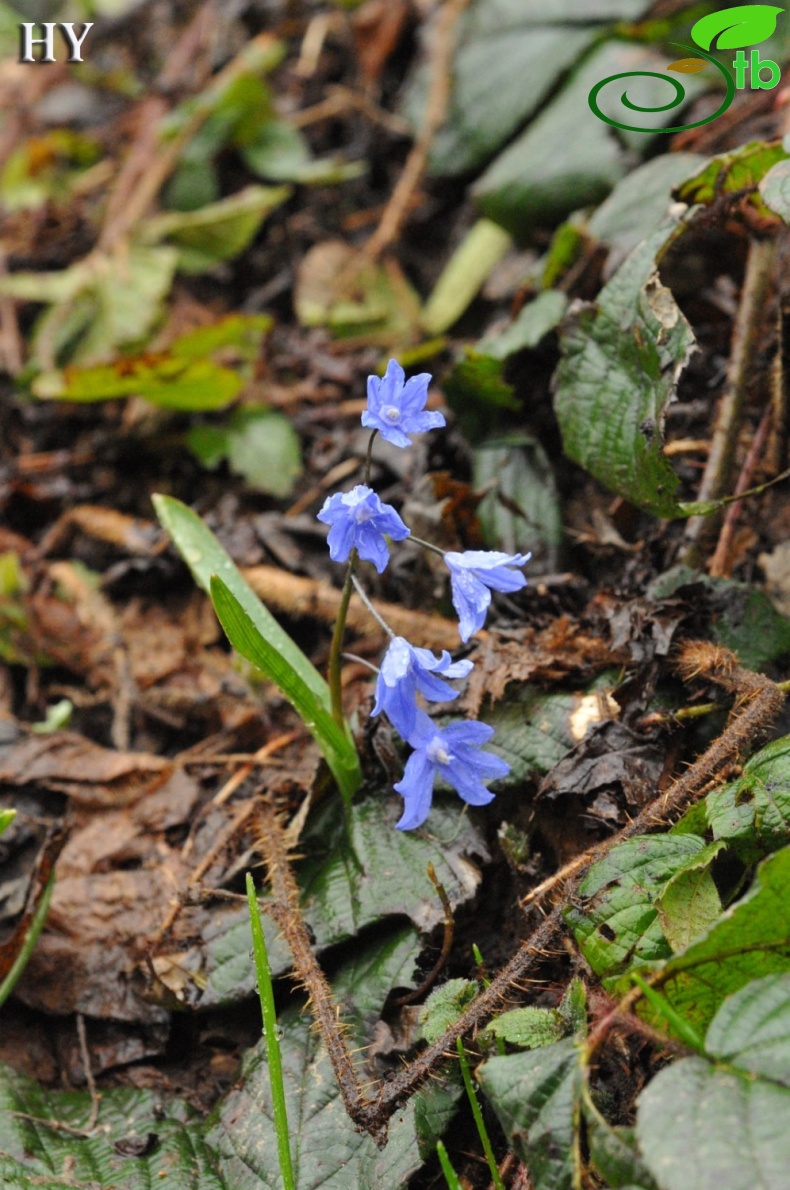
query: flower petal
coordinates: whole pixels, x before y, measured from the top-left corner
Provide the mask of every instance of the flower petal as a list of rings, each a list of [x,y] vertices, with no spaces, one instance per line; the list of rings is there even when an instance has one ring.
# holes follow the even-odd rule
[[[435,769],[426,757],[425,752],[420,750],[413,753],[407,762],[403,779],[394,785],[394,789],[404,797],[405,803],[403,815],[396,825],[400,830],[410,830],[420,826],[426,819],[429,813],[432,799]]]

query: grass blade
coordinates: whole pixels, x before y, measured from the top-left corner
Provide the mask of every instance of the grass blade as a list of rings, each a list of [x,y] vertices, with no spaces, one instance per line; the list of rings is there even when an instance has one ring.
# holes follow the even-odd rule
[[[264,935],[252,875],[246,873],[246,885],[255,963],[271,1087],[274,1122],[277,1139],[278,1157],[284,1190],[295,1190],[296,1185],[291,1157],[281,1055],[272,982]]]

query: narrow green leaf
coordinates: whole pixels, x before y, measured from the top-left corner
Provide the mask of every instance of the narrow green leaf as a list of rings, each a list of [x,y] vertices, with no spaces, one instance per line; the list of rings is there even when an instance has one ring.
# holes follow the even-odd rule
[[[289,1140],[288,1123],[275,1002],[269,961],[252,874],[246,873],[246,884],[254,957],[262,1015],[264,1037],[268,1061],[273,1112],[273,1119],[277,1140],[279,1168],[282,1178],[284,1190],[296,1190]]]
[[[189,568],[196,583],[209,596],[211,576],[217,574],[239,601],[262,635],[284,658],[323,704],[329,710],[330,698],[328,685],[310,661],[278,623],[244,579],[230,557],[215,536],[196,513],[180,501],[168,496],[154,494],[152,500],[157,516]]]
[[[424,1165],[453,1115],[461,1089],[452,1082],[435,1080],[410,1100],[391,1122],[387,1147],[381,1151],[369,1134],[359,1132],[347,1115],[325,1046],[303,1002],[282,1011],[279,1021],[287,1111],[292,1124],[291,1144],[298,1188],[329,1190],[383,1190],[407,1185],[409,1177]],[[222,1102],[206,1138],[218,1150],[219,1168],[231,1190],[273,1190],[281,1185],[267,1063],[262,1042],[246,1056],[242,1078]],[[371,1023],[379,1018],[385,999],[394,987],[411,987],[415,963],[421,950],[418,932],[410,926],[355,946],[353,956],[333,977],[332,990],[336,1002],[342,1005],[342,1017],[350,1048],[363,1049],[371,1043]],[[359,1056],[360,1079],[365,1077]]]
[[[442,1141],[440,1139],[437,1143],[437,1153],[442,1170],[444,1175],[448,1190],[463,1190],[461,1183],[451,1164],[447,1151]]]
[[[55,872],[53,871],[40,897],[32,917],[21,948],[12,966],[0,985],[0,1007],[4,1004],[22,973],[31,955],[45,922],[55,882]]]
[[[2,835],[9,826],[16,816],[17,811],[14,809],[4,809],[0,811],[0,835]]]
[[[655,1011],[671,1028],[676,1036],[686,1043],[690,1048],[701,1054],[706,1051],[702,1039],[693,1027],[681,1016],[675,1010],[664,997],[642,978],[638,971],[633,971],[631,977]]]
[[[276,685],[293,706],[320,747],[345,799],[348,803],[363,781],[357,752],[349,731],[340,727],[325,706],[291,663],[260,629],[240,601],[218,575],[212,575],[209,590],[216,613],[232,645],[240,654],[260,668]]]

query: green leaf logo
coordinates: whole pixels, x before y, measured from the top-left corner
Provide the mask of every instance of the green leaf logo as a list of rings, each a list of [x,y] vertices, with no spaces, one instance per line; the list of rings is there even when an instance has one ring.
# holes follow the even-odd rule
[[[697,21],[691,29],[691,36],[695,43],[705,50],[715,49],[720,50],[736,49],[756,45],[768,39],[775,31],[778,14],[786,10],[776,6],[760,4],[735,6],[730,9],[710,14]]]

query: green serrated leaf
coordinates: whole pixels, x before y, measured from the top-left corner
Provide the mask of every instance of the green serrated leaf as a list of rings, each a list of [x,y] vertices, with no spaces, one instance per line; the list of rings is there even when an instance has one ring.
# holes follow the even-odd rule
[[[726,841],[745,862],[750,862],[785,845],[790,837],[790,737],[785,736],[771,742],[748,761],[739,778],[708,795],[705,801],[707,820],[715,838]]]
[[[308,1012],[301,1006],[282,1012],[279,1022],[288,1119],[295,1122],[291,1142],[298,1188],[325,1187],[329,1190],[379,1190],[383,1186],[401,1186],[421,1166],[453,1112],[461,1088],[437,1081],[418,1094],[392,1122],[387,1147],[381,1151],[369,1135],[358,1132],[346,1114],[327,1053]],[[247,1056],[241,1085],[226,1097],[207,1136],[219,1153],[219,1169],[233,1190],[261,1190],[281,1186],[267,1066],[262,1043]],[[367,945],[333,979],[333,989],[352,1047],[370,1044],[370,1030],[393,986],[410,986],[420,947],[418,933],[410,928]]]
[[[679,185],[677,189],[677,197],[683,203],[708,205],[727,195],[754,190],[777,163],[788,158],[788,153],[780,142],[769,143],[758,141],[750,142],[731,151],[711,158],[702,170]],[[750,199],[766,210],[759,197]]]
[[[599,977],[611,976],[637,964],[668,958],[671,952],[670,946],[661,928],[657,904],[671,879],[688,868],[710,859],[715,850],[707,849],[703,840],[691,835],[655,835],[635,838],[617,846],[602,860],[593,866],[580,886],[579,897],[586,899],[567,908],[565,916],[586,959]]]
[[[511,765],[511,772],[499,783],[502,789],[521,787],[525,778],[536,773],[547,773],[563,759],[579,741],[579,729],[573,718],[585,700],[596,691],[612,687],[617,681],[612,674],[603,673],[581,693],[548,694],[539,687],[525,683],[483,713],[482,718],[497,730],[492,748]]]
[[[711,1023],[706,1038],[706,1051],[716,1059],[755,1075],[790,1087],[790,973],[778,973],[751,982],[723,1002]]]
[[[476,996],[479,990],[477,983],[463,978],[456,978],[447,981],[431,993],[419,1013],[419,1021],[424,1039],[429,1043],[436,1041],[462,1014]]]
[[[337,723],[323,701],[304,679],[289,657],[285,656],[278,646],[279,632],[272,637],[259,626],[261,615],[251,615],[219,575],[212,575],[210,582],[210,594],[216,613],[233,647],[244,657],[260,668],[290,702],[320,747],[344,797],[349,802],[363,781],[358,754],[349,730]]]
[[[658,1190],[639,1154],[634,1129],[622,1126],[614,1127],[603,1116],[585,1088],[582,1106],[591,1163],[602,1176],[610,1190]]]
[[[487,1026],[485,1032],[495,1037],[522,1048],[531,1049],[555,1043],[567,1035],[569,1031],[569,1023],[564,1014],[558,1009],[550,1009],[529,1006],[505,1012],[492,1020]]]
[[[733,7],[704,16],[692,26],[691,36],[697,45],[706,50],[728,50],[757,45],[771,37],[776,29],[777,16],[785,10],[779,7],[762,4],[747,4]]]
[[[636,1132],[644,1159],[661,1190],[784,1190],[790,1159],[790,1092],[786,1088],[719,1069],[698,1057],[678,1061],[658,1072],[639,1097]]]
[[[577,1127],[582,1079],[577,1045],[571,1038],[532,1051],[488,1060],[477,1072],[478,1082],[495,1111],[502,1127],[527,1167],[534,1185],[541,1190],[572,1190],[580,1174],[580,1160],[577,1145]]]
[[[555,406],[566,454],[605,485],[639,507],[664,518],[685,515],[674,494],[679,481],[662,451],[662,434],[665,409],[675,394],[677,380],[696,342],[690,327],[667,288],[661,284],[656,269],[656,259],[679,234],[679,226],[663,227],[634,250],[597,297],[597,303],[580,308],[575,318],[567,320],[561,336],[562,359],[555,375]]]
[[[722,908],[719,894],[710,872],[710,865],[724,845],[720,843],[704,849],[699,856],[671,878],[655,902],[659,921],[663,933],[674,952],[681,949],[698,936],[718,918]]]
[[[78,1130],[84,1127],[91,1114],[91,1098],[87,1093],[48,1091],[4,1065],[0,1069],[0,1182],[14,1190],[71,1190],[75,1187],[89,1187],[93,1190],[150,1190],[154,1186],[163,1190],[230,1190],[217,1171],[215,1155],[203,1136],[203,1125],[197,1112],[180,1100],[169,1100],[164,1108],[159,1093],[127,1088],[102,1090],[98,1127],[92,1135],[77,1137],[34,1122],[55,1119]],[[142,1156],[123,1155],[114,1145],[129,1138],[144,1139],[150,1136],[151,1151]],[[12,1113],[21,1113],[34,1119],[23,1118]]]
[[[661,991],[677,1012],[699,1032],[704,1031],[725,999],[754,979],[790,971],[790,846],[760,864],[752,888],[743,898],[731,907],[699,938],[684,950],[668,960],[662,970]],[[607,989],[615,994],[629,990],[627,979],[607,982]]]

